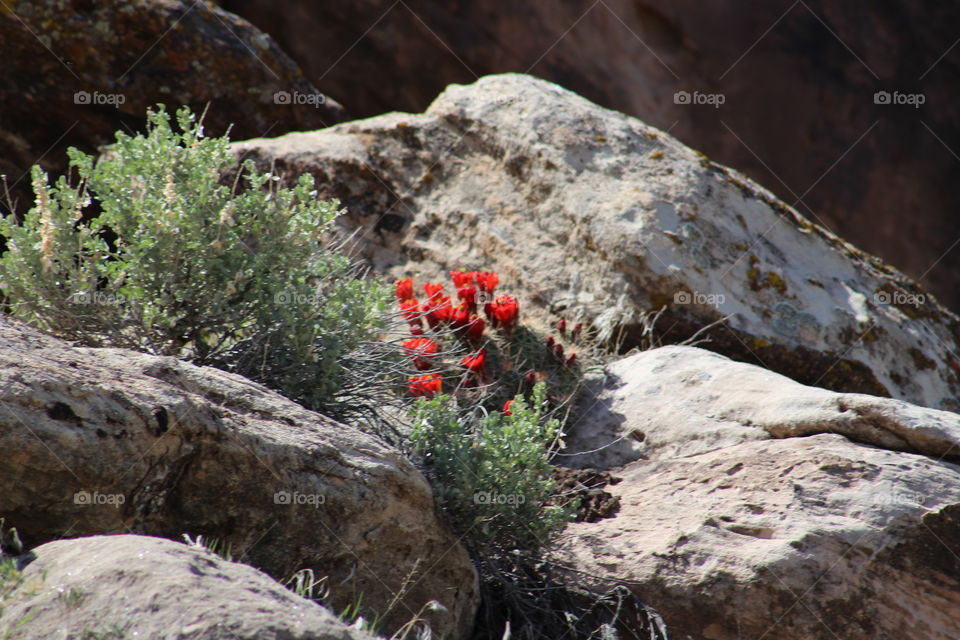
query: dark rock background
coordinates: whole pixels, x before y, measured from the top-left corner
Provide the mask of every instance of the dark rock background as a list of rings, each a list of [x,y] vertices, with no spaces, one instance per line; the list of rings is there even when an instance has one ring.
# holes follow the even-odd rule
[[[37,162],[47,171],[60,172],[66,167],[66,149],[72,145],[88,152],[114,141],[116,130],[131,132],[142,129],[147,108],[164,102],[170,110],[187,103],[197,114],[210,105],[205,123],[210,134],[220,135],[232,124],[232,138],[239,139],[323,127],[342,119],[342,108],[330,99],[317,106],[274,103],[275,92],[319,95],[297,66],[271,39],[247,22],[211,4],[181,0],[150,0],[143,2],[100,0],[61,2],[50,0],[0,2],[0,174],[6,175],[18,211],[32,206],[29,167]],[[87,102],[75,96],[85,91]],[[7,210],[5,198],[0,209]]]

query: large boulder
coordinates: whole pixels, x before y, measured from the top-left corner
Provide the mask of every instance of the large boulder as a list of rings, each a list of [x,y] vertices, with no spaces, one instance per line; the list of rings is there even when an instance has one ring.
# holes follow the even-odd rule
[[[955,46],[960,9],[955,3],[934,3],[807,0],[795,3],[682,0],[607,0],[603,2],[505,3],[499,0],[346,0],[287,0],[280,12],[270,0],[220,0],[277,39],[317,85],[348,101],[355,115],[370,116],[393,110],[421,112],[444,87],[490,74],[523,71],[553,81],[604,106],[638,117],[761,182],[833,231],[919,279],[953,309],[960,309],[960,252],[950,249],[960,233],[958,190],[952,189],[960,143],[960,103],[954,98],[960,77]],[[894,103],[920,93],[924,104]],[[696,101],[696,95],[723,97],[723,103]],[[890,103],[875,103],[876,92],[887,92]],[[674,97],[679,91],[692,96],[687,104]]]
[[[325,608],[290,591],[253,567],[228,561],[204,549],[157,538],[133,535],[112,535],[56,541],[42,545],[18,560],[22,574],[8,581],[3,593],[0,636],[20,640],[45,640],[55,638],[111,639],[142,638],[161,640],[257,640],[268,638],[291,640],[374,640],[372,635],[343,623]]]
[[[6,319],[0,321],[0,461],[0,517],[17,529],[28,548],[66,536],[134,532],[180,540],[182,534],[202,535],[232,549],[233,556],[283,580],[304,567],[329,578],[332,605],[337,611],[361,601],[368,618],[382,617],[384,631],[391,632],[415,616],[432,599],[446,609],[426,612],[435,632],[462,638],[472,626],[478,598],[477,578],[466,551],[437,519],[432,495],[424,478],[402,454],[354,428],[329,420],[237,375],[176,360],[117,349],[77,348]]]
[[[642,341],[645,326],[639,312],[666,307],[656,334],[665,341],[677,341],[729,315],[729,321],[709,332],[707,347],[740,360],[758,363],[802,382],[838,390],[889,396],[936,408],[960,408],[959,320],[912,280],[818,226],[739,173],[716,164],[643,122],[599,107],[555,85],[524,75],[501,75],[446,89],[423,115],[393,113],[317,131],[236,143],[236,153],[292,175],[310,171],[325,188],[324,195],[339,197],[352,215],[343,222],[359,228],[355,247],[377,270],[435,278],[449,268],[498,269],[505,283],[522,291],[527,315],[545,322],[556,314],[581,315],[607,335],[624,334],[627,348]]]
[[[208,133],[222,134],[231,124],[233,136],[248,137],[326,126],[342,119],[342,107],[316,90],[292,60],[269,37],[248,22],[209,3],[177,0],[59,2],[54,0],[19,0],[0,3],[0,55],[4,62],[0,71],[0,174],[7,175],[20,211],[32,204],[28,169],[36,163],[53,172],[65,169],[67,147],[76,146],[89,153],[114,140],[115,132],[142,129],[147,108],[162,102],[172,109],[186,103],[199,113],[208,108],[205,120]]]
[[[586,584],[600,592],[612,583],[628,584],[635,594],[662,614],[674,637],[732,640],[746,637],[791,640],[901,638],[946,640],[960,635],[960,416],[892,400],[805,387],[771,372],[696,348],[673,346],[643,352],[610,365],[605,379],[593,379],[582,416],[569,428],[567,454],[593,452],[561,459],[614,470],[621,481],[605,488],[621,505],[614,517],[569,525],[554,559],[588,578]]]

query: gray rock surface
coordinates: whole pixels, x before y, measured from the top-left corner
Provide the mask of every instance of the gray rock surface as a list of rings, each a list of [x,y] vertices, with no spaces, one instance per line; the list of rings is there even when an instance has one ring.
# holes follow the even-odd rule
[[[412,618],[428,601],[437,600],[447,609],[428,616],[436,632],[462,638],[472,626],[478,596],[475,571],[465,550],[437,518],[430,489],[421,474],[400,454],[354,428],[323,417],[235,374],[120,349],[77,348],[6,319],[0,319],[0,494],[0,518],[16,527],[28,548],[62,537],[106,533],[142,533],[179,540],[183,533],[215,539],[230,547],[234,556],[283,580],[304,567],[330,579],[332,606],[339,611],[361,598],[367,617],[384,616],[384,631],[391,632]]]
[[[372,635],[346,625],[324,607],[291,592],[260,571],[241,563],[229,562],[207,550],[159,538],[133,535],[114,535],[63,540],[46,543],[27,554],[18,584],[3,600],[3,614],[0,618],[0,635],[11,640],[109,639],[136,638],[155,640],[374,640]]]
[[[807,384],[839,390],[890,396],[934,408],[959,409],[958,319],[907,277],[813,223],[740,174],[718,165],[643,122],[603,108],[545,81],[516,74],[486,77],[469,86],[449,86],[422,115],[393,113],[317,131],[237,143],[236,152],[293,175],[310,171],[326,186],[323,195],[339,197],[352,215],[343,221],[361,229],[356,249],[378,269],[394,274],[436,278],[450,268],[498,269],[506,288],[521,294],[524,315],[546,321],[556,314],[581,315],[611,336],[622,325],[628,346],[640,342],[639,312],[666,306],[656,334],[667,341],[678,341],[720,318],[731,316],[725,327],[711,330],[709,348],[741,360],[757,363]]]
[[[776,374],[692,347],[668,347],[641,353],[611,365],[606,388],[593,387],[597,402],[569,432],[567,452],[582,447],[597,448],[620,433],[629,445],[580,457],[579,464],[603,467],[624,464],[612,473],[623,480],[604,489],[621,500],[617,515],[591,523],[573,523],[567,529],[554,558],[578,571],[597,591],[620,581],[664,616],[672,637],[717,640],[770,637],[785,640],[912,638],[946,640],[960,635],[960,416],[891,400],[805,387]]]

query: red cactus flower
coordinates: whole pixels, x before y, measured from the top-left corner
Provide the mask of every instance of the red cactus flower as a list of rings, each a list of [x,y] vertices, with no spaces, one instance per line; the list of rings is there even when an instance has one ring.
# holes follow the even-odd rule
[[[508,416],[512,416],[513,415],[511,411],[510,412],[510,408],[513,402],[513,400],[509,400],[504,403],[503,411],[504,415]]]
[[[475,272],[474,278],[479,290],[492,295],[499,282],[499,275],[495,272]]]
[[[410,377],[408,381],[408,387],[411,394],[416,397],[425,397],[429,398],[442,391],[442,381],[439,375],[432,373],[419,376]]]
[[[468,326],[470,322],[470,314],[468,305],[465,303],[461,303],[452,311],[451,323],[454,329],[462,329]]]
[[[424,305],[424,311],[428,326],[432,329],[451,322],[453,310],[449,296],[437,296],[429,300]]]
[[[533,389],[534,386],[537,381],[537,376],[535,372],[530,371],[525,374],[524,379],[525,386],[528,391]]]
[[[485,363],[486,349],[480,349],[477,353],[466,356],[461,362],[462,365],[469,370],[482,376],[485,370]]]
[[[561,336],[566,337],[566,321],[563,317],[557,321],[556,325],[557,329]]]
[[[406,278],[395,281],[395,294],[398,301],[402,302],[415,297],[412,278]]]
[[[512,330],[517,320],[519,311],[517,299],[514,296],[502,295],[497,297],[493,304],[492,313],[496,320],[496,326],[501,329],[508,332]]]
[[[420,370],[430,369],[432,366],[432,360],[439,351],[439,345],[431,339],[419,337],[407,340],[403,343],[403,347],[407,354],[412,360],[416,368]]]
[[[577,341],[581,333],[583,326],[583,322],[577,322],[575,325],[571,335],[572,340]]]
[[[569,368],[574,366],[576,362],[577,357],[577,353],[571,353],[567,358],[565,362],[565,366]]]
[[[472,285],[475,272],[466,272],[454,270],[449,272],[454,284],[457,289]]]
[[[562,360],[564,359],[564,349],[563,345],[558,342],[554,344],[553,351],[554,354],[557,359]]]
[[[476,314],[472,314],[467,329],[467,335],[469,340],[474,343],[479,343],[482,338],[485,327],[485,323],[483,319]]]
[[[471,311],[476,311],[476,295],[477,291],[475,286],[469,285],[468,286],[457,288],[457,294],[459,299],[467,303]]]
[[[421,327],[420,310],[418,300],[411,298],[400,302],[400,307],[402,315],[411,326],[412,327],[417,328]]]
[[[494,313],[495,305],[493,302],[485,302],[483,309],[489,323],[492,328],[497,328],[497,319]]]
[[[555,342],[555,340],[553,336],[548,336],[546,339],[546,345],[548,350],[552,352],[554,348]]]
[[[434,299],[440,297],[443,293],[443,285],[438,283],[426,283],[422,286],[429,299]]]

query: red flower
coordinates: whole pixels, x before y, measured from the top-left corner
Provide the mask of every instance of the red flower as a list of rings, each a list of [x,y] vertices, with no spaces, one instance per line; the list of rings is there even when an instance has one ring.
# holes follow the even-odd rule
[[[400,307],[402,315],[413,328],[420,328],[421,324],[419,304],[417,300],[412,298],[400,302]]]
[[[480,290],[491,295],[499,282],[499,275],[495,272],[475,272],[474,278]]]
[[[406,278],[395,281],[395,293],[397,300],[401,302],[415,297],[412,278]]]
[[[504,403],[503,411],[504,415],[508,416],[512,416],[513,415],[510,410],[510,408],[513,402],[513,400],[509,400]]]
[[[537,375],[532,371],[528,371],[524,377],[524,381],[526,388],[528,391],[532,390],[534,386],[537,381]]]
[[[563,360],[564,356],[564,349],[563,345],[558,342],[554,344],[553,352],[557,359]]]
[[[431,339],[420,337],[407,340],[403,343],[403,348],[408,352],[408,356],[412,359],[415,367],[420,370],[430,369],[432,366],[431,359],[439,352],[439,345]]]
[[[576,362],[577,354],[575,353],[571,353],[567,358],[565,362],[565,366],[569,368],[570,367],[574,366],[575,362]]]
[[[466,272],[453,270],[455,271],[450,271],[450,275],[453,281],[454,285],[457,289],[472,285],[475,272]]]
[[[467,327],[470,321],[469,306],[465,303],[461,303],[452,311],[451,323],[454,329],[461,329]]]
[[[475,343],[479,343],[482,338],[485,327],[485,323],[483,319],[475,314],[470,315],[470,322],[467,328],[467,335],[470,340]]]
[[[440,297],[443,293],[443,285],[436,283],[425,283],[423,286],[424,290],[427,295],[430,300]]]
[[[442,379],[436,374],[429,374],[410,377],[408,381],[408,387],[411,394],[416,397],[425,397],[429,398],[442,391]]]
[[[471,285],[468,285],[457,289],[458,298],[466,302],[471,310],[473,312],[476,308],[476,295],[477,291],[475,287]]]
[[[481,349],[475,354],[466,356],[461,362],[462,365],[470,371],[478,374],[483,375],[485,368],[485,357],[486,353],[485,349]]]
[[[576,323],[572,332],[571,337],[573,341],[577,341],[581,333],[583,326],[583,322]]]
[[[424,306],[424,311],[427,322],[431,329],[435,329],[439,326],[451,322],[453,309],[450,300],[449,296],[438,296],[430,299]]]
[[[514,296],[502,295],[497,297],[492,306],[492,312],[493,316],[496,320],[496,326],[508,332],[512,330],[517,320],[519,311],[517,299]]]
[[[561,318],[556,324],[558,332],[565,338],[566,332],[566,322],[564,318]]]

